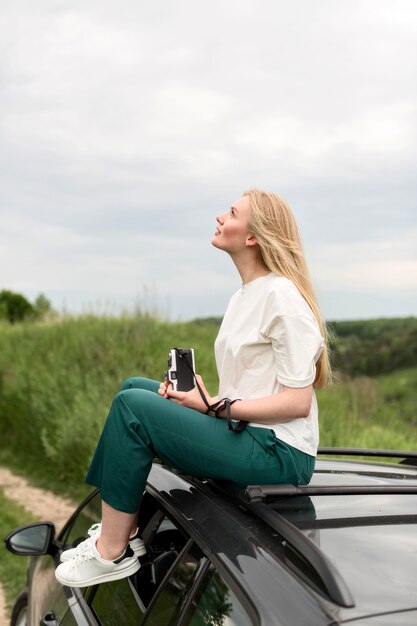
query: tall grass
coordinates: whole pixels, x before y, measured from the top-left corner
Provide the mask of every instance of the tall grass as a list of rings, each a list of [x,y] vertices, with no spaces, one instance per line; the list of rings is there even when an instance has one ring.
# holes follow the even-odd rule
[[[173,347],[192,347],[196,349],[198,370],[204,372],[208,388],[214,392],[217,382],[213,353],[213,343],[216,330],[213,326],[165,323],[146,316],[115,318],[86,316],[51,324],[26,324],[0,327],[1,350],[0,355],[0,460],[18,469],[28,472],[52,486],[81,484],[90,458],[108,411],[113,396],[124,379],[130,376],[141,376],[162,380],[167,364],[168,351]]]
[[[40,483],[75,496],[82,495],[85,473],[113,396],[124,379],[135,375],[162,380],[168,352],[173,347],[195,347],[197,369],[203,376],[210,392],[216,393],[217,381],[213,351],[217,325],[212,323],[170,323],[139,315],[134,317],[115,318],[88,316],[47,324],[4,325],[0,327],[0,461],[35,478]],[[318,392],[322,445],[405,448],[417,448],[416,409],[416,391],[417,369],[413,368],[379,378],[360,378],[340,383],[330,389]]]
[[[317,395],[320,413],[320,443],[324,446],[341,446],[417,450],[417,391],[416,387],[417,367],[378,377],[360,377],[340,383],[329,389],[319,391]]]

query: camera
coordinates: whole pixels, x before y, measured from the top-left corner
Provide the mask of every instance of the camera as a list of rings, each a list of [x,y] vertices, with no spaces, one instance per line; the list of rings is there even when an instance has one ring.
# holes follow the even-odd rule
[[[194,373],[195,369],[194,354],[193,348],[187,349],[173,348],[168,355],[168,370],[165,374],[166,379],[172,383],[173,390],[178,391],[188,391],[195,387],[195,378]]]

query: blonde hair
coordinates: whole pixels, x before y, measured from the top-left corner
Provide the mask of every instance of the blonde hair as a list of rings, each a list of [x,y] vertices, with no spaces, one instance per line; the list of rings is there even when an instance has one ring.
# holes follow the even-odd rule
[[[316,365],[316,376],[314,382],[315,387],[320,388],[331,382],[331,370],[329,357],[328,336],[326,326],[319,309],[312,285],[304,254],[303,246],[299,232],[293,213],[285,201],[277,195],[257,189],[252,189],[242,194],[249,197],[251,206],[251,212],[248,225],[249,232],[254,235],[258,244],[262,260],[267,268],[276,274],[284,276],[293,282],[308,304],[317,320],[325,345]]]

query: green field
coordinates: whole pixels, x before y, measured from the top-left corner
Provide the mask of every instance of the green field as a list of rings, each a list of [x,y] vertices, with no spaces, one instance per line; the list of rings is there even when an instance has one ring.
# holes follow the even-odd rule
[[[162,379],[168,352],[174,346],[195,347],[197,370],[202,374],[211,393],[216,393],[217,381],[212,345],[218,329],[218,320],[202,320],[192,323],[167,323],[145,316],[112,318],[88,316],[63,320],[53,323],[0,324],[0,462],[27,477],[34,483],[78,499],[91,490],[83,484],[85,472],[106,416],[112,397],[124,379],[133,375]],[[337,381],[332,387],[317,392],[320,414],[321,445],[407,449],[417,450],[417,364],[415,335],[417,319],[404,320],[378,320],[366,322],[347,322],[333,325],[333,361],[338,368]],[[0,547],[0,580],[4,586],[9,606],[25,583],[26,559],[14,557]],[[30,520],[26,511],[5,498],[0,490],[0,535],[4,536],[11,529]]]
[[[358,377],[346,382],[335,384],[332,388],[317,392],[320,414],[320,446],[341,446],[411,450],[417,450],[417,368],[410,368],[377,377]]]
[[[75,497],[85,494],[84,475],[113,396],[124,379],[133,375],[162,379],[169,349],[176,346],[195,347],[197,370],[202,374],[211,393],[216,393],[217,381],[212,345],[218,329],[218,321],[200,321],[192,323],[169,323],[145,316],[115,318],[92,316],[64,319],[50,324],[30,323],[0,326],[1,350],[0,361],[0,462],[31,477],[37,483]],[[343,323],[340,340],[337,335],[333,340],[333,360],[339,365],[339,380],[331,388],[318,392],[321,429],[321,445],[417,449],[416,409],[417,403],[417,363],[410,343],[417,328],[416,318],[405,320],[391,320]],[[387,354],[393,353],[396,367],[401,346],[400,336],[404,345],[404,363],[409,366],[380,376],[354,376],[355,368],[363,368],[365,355],[373,372],[380,360],[383,372],[387,369]],[[359,358],[355,361],[352,345],[358,345],[358,337],[367,350],[358,349]],[[340,367],[348,353],[346,371]]]

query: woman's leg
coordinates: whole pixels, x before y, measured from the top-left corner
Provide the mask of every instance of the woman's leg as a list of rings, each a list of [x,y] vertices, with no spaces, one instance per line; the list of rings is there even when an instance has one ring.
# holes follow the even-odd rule
[[[124,384],[114,400],[89,470],[86,481],[100,489],[103,506],[102,532],[98,546],[100,554],[114,559],[128,543],[129,535],[154,457],[158,457],[167,464],[196,476],[227,479],[240,484],[282,482],[296,483],[300,481],[299,472],[291,450],[284,445],[277,454],[274,448],[275,438],[270,430],[248,428],[240,433],[229,431],[226,422],[178,405],[156,394],[159,383],[135,379],[135,383]],[[71,581],[73,586],[83,586],[84,574],[80,570],[78,582]],[[120,564],[115,562],[118,577]],[[108,581],[111,574],[105,574]]]
[[[116,559],[123,554],[128,544],[130,534],[137,518],[136,513],[131,514],[118,511],[110,506],[106,502],[102,501],[102,519],[101,532],[96,545],[99,552],[104,559],[111,560]]]
[[[161,382],[150,379],[142,377],[130,377],[123,382],[118,392],[134,388],[138,389],[142,389],[150,391],[157,393]]]
[[[170,466],[200,477],[222,478],[243,485],[254,483],[288,482],[295,483],[300,482],[299,468],[290,449],[280,449],[278,455],[274,447],[275,437],[269,429],[249,428],[241,433],[230,432],[225,421],[216,419],[179,405],[143,388],[128,388],[119,392],[115,398],[89,470],[86,481],[100,488],[102,499],[115,509],[129,513],[135,512],[144,489],[153,458],[157,457]]]
[[[137,510],[131,513],[126,513],[115,509],[102,500],[102,519],[100,536],[95,535],[81,543],[73,555],[61,563],[56,570],[56,577],[64,585],[76,587],[81,587],[117,579],[131,575],[136,572],[140,565],[137,558],[131,550],[126,549],[130,536],[136,535],[137,527]],[[158,382],[142,378],[130,378],[123,383],[121,390],[137,388],[156,392],[159,386]]]
[[[150,379],[142,377],[130,377],[123,382],[118,392],[133,388],[149,390],[157,393],[160,383],[160,382]],[[138,509],[132,519],[129,535],[131,537],[137,534],[138,530]],[[103,537],[103,542],[109,544],[111,539],[116,540],[116,537],[107,537],[107,524],[105,520],[104,525],[104,535],[102,530],[101,534]],[[112,509],[109,505],[106,505],[110,511],[116,511],[116,509]],[[106,516],[103,509],[102,518],[106,518]],[[106,548],[102,548],[104,552]]]

